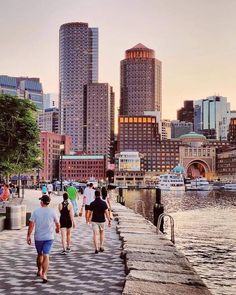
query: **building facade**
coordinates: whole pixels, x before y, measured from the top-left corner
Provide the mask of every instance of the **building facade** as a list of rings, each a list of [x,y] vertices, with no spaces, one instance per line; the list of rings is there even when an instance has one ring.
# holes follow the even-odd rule
[[[125,59],[121,61],[121,90],[120,111],[120,115],[138,116],[143,115],[144,111],[161,111],[162,88],[162,70],[161,61],[155,58],[155,54],[154,50],[150,49],[139,43],[131,49],[126,50]]]
[[[171,138],[178,138],[182,135],[186,134],[192,131],[193,131],[193,124],[192,122],[188,122],[176,120],[172,120],[174,121],[171,121]]]
[[[37,120],[40,131],[46,131],[50,132],[59,133],[59,109],[57,108],[48,108],[50,109],[45,109],[45,110],[38,113],[38,116]]]
[[[184,107],[177,111],[177,120],[182,121],[194,123],[194,107],[193,100],[187,100],[185,101],[184,102]]]
[[[194,101],[194,131],[201,134],[205,135],[208,139],[227,140],[228,131],[230,118],[230,103],[228,103],[226,97],[218,96],[212,96],[205,99]]]
[[[64,180],[87,181],[92,178],[94,178],[98,181],[104,182],[106,178],[106,157],[103,155],[78,155],[80,156],[72,155],[65,155],[63,156],[62,157],[62,179]]]
[[[84,145],[84,86],[90,83],[94,83],[98,82],[98,28],[89,28],[87,23],[75,22],[63,24],[60,28],[59,39],[59,56],[60,60],[59,65],[59,78],[60,92],[59,96],[60,114],[60,129],[62,134],[70,135],[72,139],[72,149],[75,151],[83,151]]]
[[[88,154],[101,154],[106,155],[108,163],[110,162],[111,154],[111,140],[114,136],[114,94],[112,90],[108,83],[92,83],[85,86],[84,97],[84,113],[85,111],[84,120],[84,150]]]
[[[62,154],[69,154],[71,149],[71,138],[68,136],[58,134],[50,132],[44,131],[43,130],[40,134],[40,147],[42,151],[43,168],[44,169],[40,170],[39,179],[42,181],[48,181],[50,182],[56,179],[60,179],[60,158]]]
[[[43,110],[43,90],[42,85],[39,78],[17,77],[13,77],[2,75],[0,77],[0,93],[13,95],[14,96],[31,100],[36,106],[38,110]]]
[[[236,175],[236,148],[229,150],[218,154],[217,157],[217,170],[218,178],[225,180],[235,181]]]
[[[236,115],[235,117],[231,117],[229,125],[228,140],[229,141],[232,143],[236,144]]]

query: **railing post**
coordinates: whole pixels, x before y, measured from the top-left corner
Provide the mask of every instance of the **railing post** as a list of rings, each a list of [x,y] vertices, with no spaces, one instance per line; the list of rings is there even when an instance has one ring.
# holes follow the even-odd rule
[[[164,218],[166,216],[170,218],[171,232],[171,240],[173,244],[175,244],[174,229],[174,220],[172,216],[168,214],[164,213],[160,215],[158,219],[157,227],[156,231],[157,229],[157,234],[159,234],[161,222]]]

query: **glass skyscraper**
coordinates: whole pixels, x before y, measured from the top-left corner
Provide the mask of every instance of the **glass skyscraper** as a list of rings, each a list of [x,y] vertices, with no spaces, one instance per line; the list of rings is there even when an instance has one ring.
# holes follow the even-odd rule
[[[59,74],[60,92],[59,96],[60,116],[60,130],[62,134],[70,135],[72,138],[72,149],[75,151],[83,151],[84,133],[84,118],[85,114],[84,97],[84,88],[86,84],[98,82],[98,28],[89,28],[87,23],[76,22],[63,24],[60,28],[59,37]]]

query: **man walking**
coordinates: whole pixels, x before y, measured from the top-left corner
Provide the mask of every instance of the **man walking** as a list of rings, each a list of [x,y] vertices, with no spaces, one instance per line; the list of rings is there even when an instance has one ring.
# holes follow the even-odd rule
[[[85,215],[86,223],[89,224],[90,220],[89,222],[90,211],[89,213],[90,207],[91,202],[93,202],[95,198],[95,190],[93,188],[93,183],[91,183],[85,188],[84,193],[83,205],[85,205]]]
[[[99,190],[95,190],[95,199],[90,205],[89,214],[89,218],[92,222],[93,235],[93,239],[95,248],[95,253],[96,255],[99,251],[102,252],[104,251],[103,242],[104,244],[104,225],[106,220],[105,215],[108,221],[108,226],[111,227],[111,221],[109,217],[108,208],[107,203],[101,199]],[[100,245],[98,244],[97,237],[97,236],[99,232],[100,240]]]
[[[74,213],[75,218],[77,215],[78,217],[78,209],[77,194],[78,194],[77,190],[73,185],[71,182],[70,185],[67,189],[67,191],[68,195],[73,207]]]
[[[47,283],[47,275],[49,264],[49,256],[51,248],[53,243],[54,237],[54,230],[56,230],[56,233],[59,233],[60,227],[58,219],[56,213],[54,209],[48,208],[49,202],[50,204],[50,199],[48,195],[44,195],[40,198],[41,202],[41,208],[36,209],[32,214],[28,228],[27,241],[28,244],[31,245],[31,235],[35,227],[34,239],[35,237],[35,246],[38,254],[37,257],[37,264],[38,270],[37,275],[43,279],[42,283]]]

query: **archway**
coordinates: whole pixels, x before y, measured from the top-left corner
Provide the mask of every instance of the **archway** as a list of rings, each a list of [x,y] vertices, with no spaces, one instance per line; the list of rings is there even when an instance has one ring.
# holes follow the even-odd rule
[[[206,177],[206,175],[209,171],[209,167],[208,166],[205,162],[199,160],[195,160],[191,162],[190,162],[187,167],[187,177],[191,178],[202,177]]]

